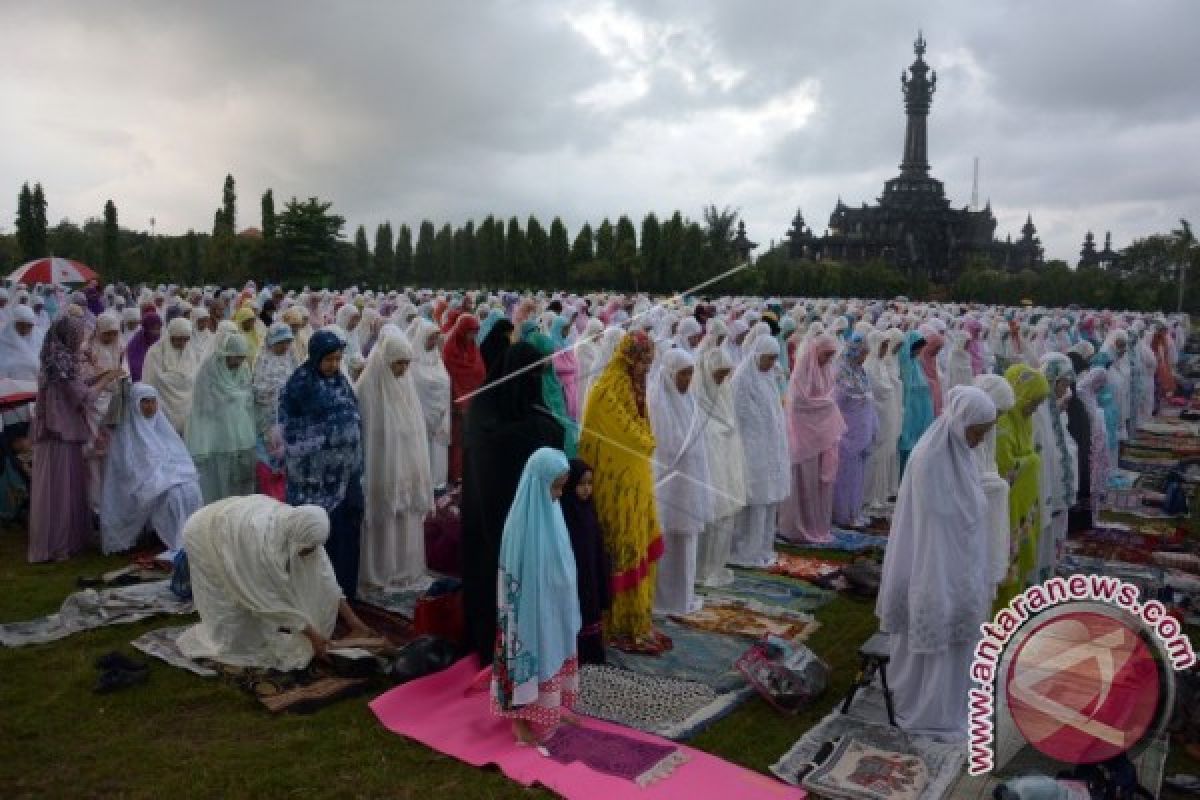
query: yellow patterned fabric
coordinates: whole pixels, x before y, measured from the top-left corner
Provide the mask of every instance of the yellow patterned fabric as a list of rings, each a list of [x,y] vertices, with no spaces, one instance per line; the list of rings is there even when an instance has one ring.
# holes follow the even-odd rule
[[[1013,388],[1016,402],[1011,409],[998,417],[996,428],[996,456],[998,472],[1002,477],[1015,473],[1009,492],[1010,532],[1015,561],[1006,582],[999,587],[996,603],[997,610],[1006,605],[1027,586],[1029,577],[1035,569],[1038,540],[1041,531],[1039,478],[1042,461],[1034,445],[1032,417],[1024,411],[1032,404],[1042,401],[1049,393],[1049,385],[1043,374],[1023,364],[1011,366],[1005,373],[1005,378]]]
[[[578,448],[579,457],[594,469],[594,503],[612,565],[612,602],[605,626],[609,638],[643,638],[653,633],[651,620],[657,560],[661,557],[663,545],[657,517],[651,458],[656,444],[644,407],[640,407],[630,367],[642,356],[642,348],[651,346],[644,334],[629,334],[622,340],[614,357],[589,392]]]

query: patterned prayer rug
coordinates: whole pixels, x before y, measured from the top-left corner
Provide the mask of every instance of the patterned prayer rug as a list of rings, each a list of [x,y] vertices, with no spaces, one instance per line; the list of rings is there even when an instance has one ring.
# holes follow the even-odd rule
[[[747,698],[753,691],[747,687],[737,691],[719,694],[709,686],[698,682],[646,675],[609,666],[586,665],[580,669],[580,694],[575,710],[580,713],[672,739],[688,738],[730,711]]]
[[[735,664],[748,647],[747,642],[738,637],[710,633],[674,622],[668,618],[655,618],[655,626],[672,640],[674,647],[658,656],[627,653],[611,648],[606,651],[608,664],[645,675],[694,681],[705,684],[720,693],[746,688],[745,678],[735,669]]]
[[[596,771],[631,781],[643,787],[667,777],[688,758],[678,747],[635,739],[629,736],[576,725],[561,725],[540,748],[549,758],[563,764],[579,762]]]
[[[772,635],[792,641],[802,641],[819,627],[819,623],[809,614],[768,607],[754,601],[733,599],[712,599],[701,610],[687,615],[672,615],[673,619],[683,624],[713,633],[741,636],[756,640]]]
[[[698,591],[707,598],[732,598],[756,601],[764,605],[799,612],[812,612],[824,606],[835,597],[837,593],[785,575],[777,575],[756,570],[733,569],[735,579],[732,585],[721,587],[698,587]]]
[[[870,721],[858,715],[868,706],[874,721],[875,715],[874,702],[862,703],[871,692],[861,689],[850,713],[845,715],[835,710],[804,734],[769,770],[786,782],[797,785],[801,782],[801,775],[812,763],[823,746],[832,741],[851,739],[865,746],[892,753],[919,757],[928,777],[922,789],[910,797],[914,800],[938,800],[945,796],[958,797],[957,793],[947,796],[948,791],[963,770],[966,758],[965,746],[942,743],[929,737],[911,736],[888,724],[881,708],[876,710],[882,715],[882,722]],[[861,797],[900,797],[908,795],[865,794]]]

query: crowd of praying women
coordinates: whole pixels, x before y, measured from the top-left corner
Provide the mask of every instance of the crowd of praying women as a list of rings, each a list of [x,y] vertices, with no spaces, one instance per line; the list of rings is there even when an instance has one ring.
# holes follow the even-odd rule
[[[422,528],[439,492],[461,486],[463,597],[468,646],[491,671],[493,709],[513,720],[518,737],[532,740],[570,712],[581,663],[603,662],[606,646],[655,656],[672,647],[655,615],[692,613],[703,605],[695,587],[730,585],[734,567],[764,568],[773,564],[777,539],[801,545],[832,544],[837,531],[892,518],[877,613],[891,643],[898,720],[912,730],[953,736],[965,725],[969,653],[986,614],[1053,572],[1068,531],[1090,528],[1123,442],[1179,389],[1174,371],[1188,330],[1187,317],[951,304],[727,297],[712,299],[471,291],[261,291],[252,284],[242,290],[96,287],[69,294],[54,286],[0,290],[0,377],[36,385],[36,402],[3,412],[6,449],[25,441],[32,450],[29,561],[66,560],[97,541],[105,553],[127,551],[152,532],[168,561],[187,556],[201,622],[179,641],[184,652],[237,664],[292,668],[325,651],[339,615],[355,631],[366,630],[347,603],[365,589],[424,589],[429,583]]]

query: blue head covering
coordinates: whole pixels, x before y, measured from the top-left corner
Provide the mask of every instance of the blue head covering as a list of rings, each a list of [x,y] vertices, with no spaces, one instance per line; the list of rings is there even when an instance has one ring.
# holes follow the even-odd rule
[[[553,481],[568,474],[570,464],[563,452],[552,448],[540,448],[529,457],[522,474],[504,526],[499,558],[498,632],[500,644],[493,669],[492,689],[500,708],[508,710],[534,702],[538,696],[538,684],[552,679],[577,652],[576,638],[582,624],[578,601],[576,564],[561,507],[550,494]]]
[[[932,399],[928,382],[913,350],[916,345],[924,341],[920,333],[911,330],[906,336],[900,352],[900,371],[903,387],[903,399],[904,405],[903,422],[899,444],[900,451],[905,454],[911,452],[926,429],[932,424],[934,417]]]
[[[568,336],[566,330],[569,323],[569,319],[566,315],[560,314],[552,322],[549,335],[552,343],[556,351],[564,349],[567,345]]]
[[[505,318],[505,314],[498,310],[493,309],[482,323],[479,330],[476,335],[476,343],[481,345],[497,322],[501,319]]]
[[[1103,413],[1106,431],[1106,445],[1111,452],[1116,453],[1119,448],[1119,435],[1120,413],[1111,384],[1106,382],[1104,386],[1097,390],[1096,395],[1097,403]],[[1095,354],[1091,361],[1091,366],[1107,369],[1113,365],[1112,355],[1106,351],[1100,351]]]
[[[291,505],[316,504],[330,512],[341,503],[351,482],[361,479],[363,459],[361,437],[361,420],[355,395],[349,381],[340,370],[327,378],[319,369],[320,361],[330,353],[344,349],[345,343],[333,332],[322,329],[309,338],[309,359],[295,371],[283,388],[279,400],[279,419],[286,445],[287,501]]]
[[[281,322],[276,322],[271,325],[266,337],[265,342],[268,347],[273,346],[282,342],[291,341],[294,339],[294,334],[288,324]]]

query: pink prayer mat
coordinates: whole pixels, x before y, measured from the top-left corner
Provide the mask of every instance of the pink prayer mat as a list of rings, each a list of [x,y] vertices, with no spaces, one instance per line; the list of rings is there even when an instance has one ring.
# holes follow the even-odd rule
[[[585,727],[651,743],[680,748],[688,757],[670,775],[644,788],[621,778],[597,772],[578,762],[562,764],[539,753],[536,748],[516,745],[509,722],[491,714],[488,690],[466,693],[479,670],[476,659],[472,656],[441,672],[404,684],[376,698],[369,706],[386,728],[477,767],[495,763],[507,777],[527,787],[536,783],[570,800],[679,800],[802,800],[808,793],[755,772],[738,767],[712,755],[652,735],[599,720],[584,719]]]

